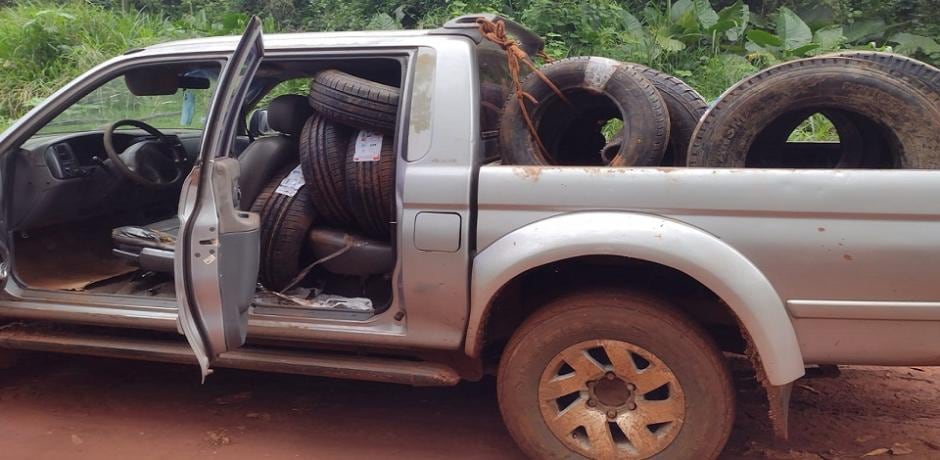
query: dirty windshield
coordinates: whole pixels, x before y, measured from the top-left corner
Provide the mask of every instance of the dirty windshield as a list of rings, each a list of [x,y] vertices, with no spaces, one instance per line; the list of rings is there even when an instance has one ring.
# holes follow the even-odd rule
[[[129,90],[123,76],[116,77],[94,90],[66,109],[40,130],[38,134],[56,134],[98,130],[119,120],[131,119],[145,122],[161,130],[191,129],[200,131],[204,126],[209,106],[215,88],[218,69],[211,68],[188,71],[185,76],[208,82],[205,88],[178,89],[174,94],[147,95],[136,95]]]

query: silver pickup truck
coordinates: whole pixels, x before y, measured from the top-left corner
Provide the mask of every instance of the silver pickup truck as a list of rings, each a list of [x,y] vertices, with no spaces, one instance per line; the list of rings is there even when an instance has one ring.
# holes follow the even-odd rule
[[[262,36],[260,21],[252,20],[244,36],[187,40],[130,51],[91,69],[39,105],[0,136],[2,284],[0,346],[8,351],[35,350],[199,364],[205,377],[215,366],[442,387],[496,373],[500,408],[513,439],[533,458],[705,459],[718,457],[729,436],[735,412],[735,394],[726,357],[747,355],[768,395],[775,430],[785,436],[790,388],[810,364],[940,365],[940,205],[927,198],[940,195],[940,173],[926,170],[789,170],[674,168],[539,167],[500,165],[491,110],[509,94],[504,53],[480,37],[472,16],[427,31],[311,33]],[[342,310],[271,302],[271,293],[258,286],[260,216],[247,208],[272,173],[264,155],[296,141],[296,117],[288,110],[266,112],[275,134],[260,136],[248,129],[249,114],[277,86],[310,76],[326,67],[394,80],[401,92],[395,131],[395,174],[388,303],[370,310]],[[136,265],[123,258],[136,243]],[[120,241],[111,229],[126,228]]]

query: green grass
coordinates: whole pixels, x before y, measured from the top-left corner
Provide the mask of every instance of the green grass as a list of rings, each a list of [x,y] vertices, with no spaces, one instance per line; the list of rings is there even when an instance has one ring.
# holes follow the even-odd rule
[[[128,50],[170,40],[202,36],[236,34],[243,30],[247,15],[234,13],[217,15],[201,10],[171,20],[159,14],[133,11],[129,12],[105,8],[77,0],[69,0],[64,3],[54,3],[46,1],[26,2],[0,8],[0,127],[5,127],[57,89],[91,67]],[[268,20],[264,25],[267,31],[276,30]]]
[[[839,137],[831,121],[824,116],[818,113],[813,115],[799,125],[791,134],[788,140],[790,142],[839,142]]]
[[[117,13],[82,3],[71,3],[59,6],[36,3],[24,3],[0,10],[0,76],[0,116],[7,121],[17,118],[49,94],[82,72],[107,59],[131,48],[149,44],[177,36],[176,31],[164,20],[150,15]]]

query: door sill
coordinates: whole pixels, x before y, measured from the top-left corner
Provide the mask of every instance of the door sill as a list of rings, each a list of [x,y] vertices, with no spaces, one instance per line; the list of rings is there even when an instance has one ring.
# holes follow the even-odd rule
[[[441,364],[395,358],[382,358],[341,353],[255,346],[248,346],[222,354],[213,365],[213,367],[371,381],[419,386],[455,386],[461,380],[458,372],[452,368]],[[181,340],[118,336],[91,332],[39,329],[23,326],[0,329],[0,348],[62,353],[187,364],[196,364],[196,358],[189,346]]]
[[[337,296],[318,296],[311,299],[307,299],[265,291],[261,291],[256,293],[252,303],[256,314],[273,315],[287,317],[342,320],[347,321],[366,321],[381,313],[374,310],[370,300],[361,298],[348,298]]]

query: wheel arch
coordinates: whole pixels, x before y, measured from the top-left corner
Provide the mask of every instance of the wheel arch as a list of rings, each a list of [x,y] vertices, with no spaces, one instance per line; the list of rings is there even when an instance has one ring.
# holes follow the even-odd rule
[[[511,232],[479,252],[473,263],[471,279],[471,304],[465,353],[474,358],[481,356],[487,331],[487,319],[501,290],[518,277],[552,263],[590,256],[611,256],[644,261],[673,269],[686,275],[707,288],[726,304],[738,321],[757,353],[768,381],[772,385],[784,385],[804,375],[804,364],[792,323],[783,302],[767,278],[745,257],[729,245],[703,230],[675,220],[647,214],[623,212],[580,212],[560,215],[535,222]]]

